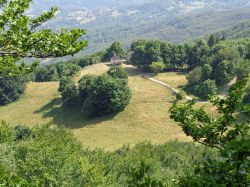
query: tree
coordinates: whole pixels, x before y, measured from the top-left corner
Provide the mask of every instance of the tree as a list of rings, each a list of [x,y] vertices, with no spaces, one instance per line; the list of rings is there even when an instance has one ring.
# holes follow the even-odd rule
[[[218,37],[217,37],[213,34],[211,35],[210,36],[207,43],[208,43],[208,44],[210,48],[214,46],[219,40]]]
[[[91,89],[94,85],[94,83],[97,78],[96,76],[92,75],[86,75],[84,76],[80,79],[78,83],[79,97],[80,101],[78,101],[82,104],[89,95]]]
[[[216,81],[217,84],[222,85],[223,85],[230,82],[235,76],[235,63],[231,61],[227,61],[225,60],[221,62],[214,68],[213,69],[213,76]]]
[[[24,92],[26,87],[27,78],[22,75],[23,76],[19,75],[21,76],[14,77],[0,78],[0,105],[3,105],[8,104],[15,101],[19,99]]]
[[[187,55],[187,63],[190,69],[192,69],[198,66],[202,66],[207,63],[208,59],[209,61],[208,57],[209,57],[211,53],[211,49],[210,48],[206,43],[205,41],[201,40],[200,40],[193,46],[188,46],[188,47],[186,51]]]
[[[248,186],[250,182],[249,175],[249,167],[250,163],[249,158],[250,141],[249,134],[249,121],[238,122],[236,119],[237,112],[244,107],[242,100],[246,87],[246,80],[243,80],[236,83],[230,88],[228,97],[224,99],[216,98],[212,99],[211,102],[217,109],[218,113],[218,117],[211,117],[205,112],[204,108],[194,109],[195,102],[180,104],[175,103],[170,110],[171,118],[178,122],[185,133],[193,138],[193,140],[207,146],[219,149],[220,157],[219,159],[208,159],[196,167],[196,172],[192,175],[179,179],[179,186],[184,187],[189,187],[196,186],[200,187],[205,186],[232,186],[243,187]]]
[[[64,104],[71,106],[77,105],[78,103],[78,91],[76,86],[74,82],[71,78],[72,77],[63,77],[60,81],[59,87],[58,91],[61,93]]]
[[[142,39],[138,39],[140,40],[134,41],[131,45],[130,50],[133,51],[135,51],[136,48],[141,46],[145,46],[147,42],[147,40]]]
[[[163,62],[154,62],[150,65],[149,66],[150,70],[155,74],[156,74],[162,71],[163,69],[164,71],[165,65]]]
[[[212,71],[212,67],[208,64],[205,64],[202,68],[202,80],[205,80],[210,79]]]
[[[236,120],[235,112],[243,107],[242,101],[245,90],[246,84],[245,80],[237,83],[230,88],[228,97],[224,99],[216,98],[211,100],[211,102],[217,109],[219,116],[215,118],[211,117],[205,112],[203,108],[197,109],[193,109],[194,102],[183,104],[178,104],[176,103],[170,108],[171,118],[177,121],[187,135],[192,137],[194,141],[198,142],[207,146],[222,149],[230,142],[236,139],[240,136],[244,136],[248,133],[249,125],[248,123],[237,123]]]
[[[115,54],[120,57],[122,58],[126,57],[124,56],[126,55],[124,50],[120,42],[119,41],[115,41],[106,51],[103,56],[103,59],[101,60],[106,61],[110,61],[110,60],[113,56]]]
[[[216,95],[218,90],[216,84],[214,80],[211,80],[209,79],[200,84],[196,93],[194,93],[202,99],[209,99],[210,96],[212,96]]]
[[[17,65],[16,62],[25,57],[34,57],[38,58],[55,57],[60,57],[68,55],[72,55],[80,51],[87,45],[87,41],[81,40],[79,41],[82,35],[86,33],[84,29],[74,29],[70,30],[62,29],[56,32],[49,29],[40,29],[39,26],[45,23],[54,17],[58,9],[54,7],[38,16],[33,18],[24,13],[30,6],[31,0],[21,0],[23,1],[13,0],[9,1],[3,0],[0,3],[1,12],[0,17],[0,41],[1,45],[0,50],[0,77],[12,76],[30,71],[35,65],[28,68],[25,64]]]
[[[162,58],[164,63],[166,67],[172,65],[170,64],[171,62],[172,46],[170,43],[163,42],[161,45],[161,58]]]
[[[190,72],[189,73],[187,76],[189,86],[190,85],[196,85],[201,83],[203,74],[202,73],[202,69],[201,67],[197,67],[195,68]]]
[[[133,53],[132,52],[131,60],[132,64],[139,68],[144,68],[145,66],[145,57],[146,51],[145,53],[145,48],[144,46],[140,46],[136,48],[135,49]]]
[[[250,60],[240,60],[240,61],[236,63],[236,72],[237,78],[241,80],[249,77],[250,75]]]
[[[126,81],[122,79],[115,79],[111,77],[106,75],[101,75],[103,76],[98,76],[94,81],[88,92],[88,96],[87,97],[84,101],[82,107],[82,111],[86,117],[96,117],[113,114],[123,111],[128,104],[131,98],[131,92],[128,86],[127,85],[127,81]]]
[[[161,43],[159,41],[153,40],[154,41],[149,41],[145,46],[145,61],[144,63],[146,68],[148,68],[149,65],[153,62],[162,61],[161,56]]]
[[[128,79],[128,75],[126,71],[125,72],[124,68],[120,67],[114,67],[114,66],[110,68],[107,73],[108,75],[114,78],[124,79]]]

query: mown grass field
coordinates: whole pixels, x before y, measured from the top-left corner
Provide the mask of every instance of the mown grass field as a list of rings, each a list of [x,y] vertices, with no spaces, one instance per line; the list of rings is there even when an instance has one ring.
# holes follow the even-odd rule
[[[168,111],[172,103],[175,99],[175,95],[165,87],[157,84],[141,77],[139,72],[132,67],[125,67],[129,74],[129,85],[133,93],[132,99],[130,103],[124,111],[116,116],[112,116],[89,120],[83,119],[81,113],[76,109],[61,107],[61,103],[60,96],[57,91],[58,87],[58,82],[37,83],[29,83],[25,95],[18,101],[8,105],[0,107],[0,119],[8,122],[12,125],[22,124],[23,125],[32,126],[43,123],[51,123],[57,125],[62,125],[72,130],[78,139],[84,146],[92,148],[103,148],[111,150],[119,147],[125,144],[134,144],[143,141],[150,141],[154,143],[162,143],[171,140],[189,141],[189,140],[174,121],[170,119]],[[107,71],[109,67],[105,64],[98,64],[84,68],[75,79],[78,80],[82,75],[89,74],[101,74]],[[177,87],[178,82],[174,81]]]

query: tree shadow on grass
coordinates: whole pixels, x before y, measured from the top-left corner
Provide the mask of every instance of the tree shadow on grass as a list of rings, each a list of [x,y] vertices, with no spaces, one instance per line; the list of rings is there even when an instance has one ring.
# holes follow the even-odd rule
[[[142,74],[142,72],[136,68],[132,67],[124,67],[125,71],[128,73],[129,77],[137,76]]]
[[[53,124],[63,126],[70,129],[76,129],[81,128],[92,125],[96,125],[104,121],[110,120],[115,116],[108,116],[90,119],[86,119],[81,112],[79,107],[70,107],[63,105],[62,106],[62,102],[60,98],[56,98],[58,99],[54,99],[33,113],[43,113],[43,118],[53,118],[52,122]]]

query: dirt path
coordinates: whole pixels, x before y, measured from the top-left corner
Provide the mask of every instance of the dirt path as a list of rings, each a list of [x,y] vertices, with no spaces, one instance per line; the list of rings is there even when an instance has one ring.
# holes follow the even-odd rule
[[[143,76],[143,77],[147,78],[147,79],[159,84],[160,84],[166,87],[172,91],[172,92],[176,94],[180,93],[180,91],[163,82],[151,77],[149,77]],[[189,96],[186,96],[186,99],[189,100],[193,100],[193,98]]]

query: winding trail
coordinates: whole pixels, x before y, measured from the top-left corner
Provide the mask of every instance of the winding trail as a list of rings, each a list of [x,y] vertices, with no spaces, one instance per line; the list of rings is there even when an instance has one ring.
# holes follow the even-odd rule
[[[156,79],[152,77],[147,77],[144,75],[143,77],[147,78],[147,79],[159,84],[160,84],[166,87],[172,91],[172,92],[176,94],[180,93],[180,91],[163,82]],[[188,100],[193,100],[193,98],[189,96],[184,97]]]

